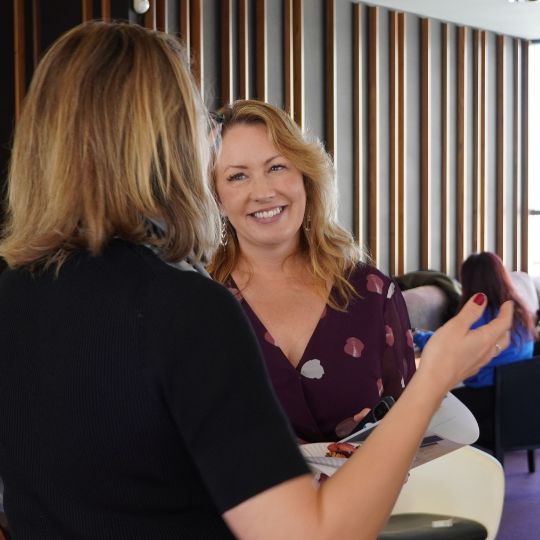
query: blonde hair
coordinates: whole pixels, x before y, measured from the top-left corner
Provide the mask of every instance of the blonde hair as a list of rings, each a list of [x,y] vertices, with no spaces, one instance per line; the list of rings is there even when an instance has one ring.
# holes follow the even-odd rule
[[[208,117],[190,73],[184,52],[174,37],[130,24],[90,22],[72,29],[55,42],[36,69],[15,134],[8,184],[7,222],[0,245],[0,254],[11,267],[62,264],[74,250],[85,249],[97,256],[113,236],[156,247],[166,261],[178,261],[190,253],[200,260],[209,257],[219,238],[219,213],[207,179],[209,153],[207,139]],[[161,233],[149,224],[150,220],[158,220],[164,225]]]
[[[353,269],[363,258],[362,250],[349,233],[336,222],[337,192],[332,161],[320,142],[308,139],[287,113],[269,104],[251,100],[241,100],[224,107],[215,116],[222,124],[222,136],[233,126],[239,124],[259,124],[264,126],[272,143],[281,154],[293,163],[303,176],[306,193],[306,206],[304,225],[301,229],[301,247],[309,263],[309,269],[318,284],[320,294],[326,296],[328,279],[336,289],[337,294],[330,297],[328,304],[336,309],[345,310],[355,292],[348,280]],[[225,283],[239,261],[240,251],[235,231],[227,219],[226,226],[227,243],[219,247],[209,265],[208,270],[218,282]],[[215,170],[213,180],[215,194]]]

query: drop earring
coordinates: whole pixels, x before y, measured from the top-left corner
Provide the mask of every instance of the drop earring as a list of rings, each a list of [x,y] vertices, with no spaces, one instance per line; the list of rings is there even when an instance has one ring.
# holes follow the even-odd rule
[[[228,242],[227,225],[227,219],[224,215],[221,220],[221,224],[220,239],[219,244],[224,247],[226,246]]]
[[[311,229],[311,218],[309,212],[306,216],[304,226],[304,230],[305,232],[309,232]]]

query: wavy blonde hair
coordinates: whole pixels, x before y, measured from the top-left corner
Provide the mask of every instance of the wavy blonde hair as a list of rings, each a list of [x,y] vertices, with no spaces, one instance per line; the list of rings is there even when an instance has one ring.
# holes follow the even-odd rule
[[[76,250],[85,249],[97,256],[112,237],[118,236],[130,241],[155,246],[166,261],[178,261],[190,253],[200,260],[210,256],[219,238],[219,213],[207,177],[209,153],[207,136],[208,118],[181,47],[174,37],[130,24],[93,22],[76,27],[58,39],[43,58],[34,75],[15,134],[8,184],[7,222],[0,244],[0,254],[11,267],[60,265]],[[164,224],[162,234],[148,224],[151,218]]]
[[[338,293],[329,297],[328,304],[337,310],[345,310],[355,291],[349,282],[350,272],[364,257],[362,250],[349,233],[336,222],[337,194],[333,163],[320,142],[316,139],[310,140],[300,129],[287,113],[267,103],[251,100],[240,100],[224,107],[215,116],[222,124],[222,137],[233,125],[244,124],[258,124],[264,126],[273,145],[285,157],[302,173],[306,192],[306,208],[303,226],[301,230],[301,247],[308,261],[310,272],[316,281],[318,290],[324,298],[327,294],[326,285],[329,279]],[[219,246],[208,268],[215,279],[222,283],[226,282],[239,261],[240,249],[234,229],[227,219],[226,224],[227,244]],[[215,194],[215,173],[212,176]]]

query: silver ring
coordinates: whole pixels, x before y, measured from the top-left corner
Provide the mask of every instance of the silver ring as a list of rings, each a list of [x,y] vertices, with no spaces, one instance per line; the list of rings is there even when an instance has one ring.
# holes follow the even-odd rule
[[[497,342],[494,346],[496,350],[496,355],[498,355],[502,350],[502,348]]]

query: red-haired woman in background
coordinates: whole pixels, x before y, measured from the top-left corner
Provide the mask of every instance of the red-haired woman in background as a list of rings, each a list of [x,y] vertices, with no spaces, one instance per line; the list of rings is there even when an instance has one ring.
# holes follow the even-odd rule
[[[480,426],[480,437],[477,443],[488,448],[493,446],[494,440],[493,410],[494,404],[494,368],[500,365],[532,358],[534,341],[537,337],[534,316],[528,309],[513,286],[510,276],[499,256],[491,252],[482,252],[468,257],[462,265],[460,276],[463,291],[461,305],[465,304],[473,295],[480,291],[486,295],[488,304],[483,314],[473,325],[473,329],[484,325],[496,317],[503,302],[511,299],[514,304],[514,311],[510,345],[496,356],[475,375],[465,380],[463,387],[455,389],[453,393],[471,409]]]

